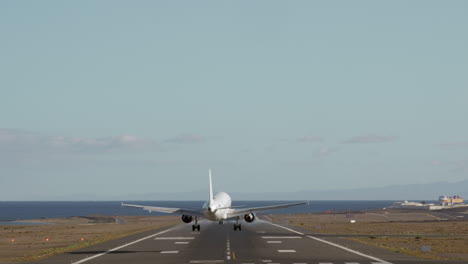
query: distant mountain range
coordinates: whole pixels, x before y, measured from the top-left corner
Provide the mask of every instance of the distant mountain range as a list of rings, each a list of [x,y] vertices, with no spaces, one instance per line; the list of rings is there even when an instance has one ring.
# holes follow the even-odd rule
[[[391,186],[367,188],[347,189],[315,190],[310,190],[294,192],[265,192],[260,189],[258,193],[236,192],[229,193],[234,200],[437,200],[439,195],[460,195],[468,200],[468,179],[457,182],[437,182],[425,184],[391,185]],[[206,189],[199,191],[179,193],[165,193],[159,192],[140,194],[130,194],[117,197],[112,197],[111,200],[189,200],[205,200],[207,195]]]

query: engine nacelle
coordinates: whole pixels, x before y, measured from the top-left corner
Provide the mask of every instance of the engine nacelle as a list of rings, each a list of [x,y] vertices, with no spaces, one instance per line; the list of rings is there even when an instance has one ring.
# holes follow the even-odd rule
[[[182,215],[182,221],[186,223],[188,223],[192,222],[193,218],[192,216],[188,215]]]
[[[252,213],[244,215],[244,217],[245,221],[250,223],[254,221],[255,219],[255,215]]]

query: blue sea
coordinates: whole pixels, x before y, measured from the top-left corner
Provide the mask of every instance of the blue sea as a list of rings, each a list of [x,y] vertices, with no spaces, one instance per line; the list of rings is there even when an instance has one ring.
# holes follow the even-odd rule
[[[137,208],[122,207],[120,201],[48,201],[33,202],[23,201],[19,202],[11,201],[0,202],[0,224],[10,221],[77,216],[100,215],[118,216],[119,215],[164,215],[166,214],[156,212],[150,213]],[[298,206],[282,209],[260,212],[266,214],[286,214],[305,213],[324,212],[328,211],[335,212],[359,211],[384,208],[392,205],[394,201],[377,201],[310,201],[309,205]],[[123,201],[125,203],[177,208],[201,208],[205,201]],[[232,204],[236,206],[254,207],[281,204],[292,203],[302,201],[238,201]]]

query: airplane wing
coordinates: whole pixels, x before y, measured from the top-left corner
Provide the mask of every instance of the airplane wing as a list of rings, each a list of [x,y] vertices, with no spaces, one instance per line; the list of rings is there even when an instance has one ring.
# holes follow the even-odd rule
[[[259,211],[264,211],[268,210],[285,208],[293,206],[308,204],[308,202],[302,202],[300,203],[285,204],[279,205],[275,205],[260,207],[247,208],[237,209],[229,209],[227,216],[229,218],[230,218],[251,213]]]
[[[122,203],[122,206],[140,208],[151,213],[152,212],[173,213],[177,213],[183,215],[189,215],[193,216],[202,217],[204,216],[204,209],[188,208],[178,208],[160,207],[150,206],[140,205],[126,204]]]

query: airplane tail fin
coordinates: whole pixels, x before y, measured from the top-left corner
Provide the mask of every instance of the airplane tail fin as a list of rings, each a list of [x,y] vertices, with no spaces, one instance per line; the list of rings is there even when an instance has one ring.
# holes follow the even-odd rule
[[[213,191],[212,184],[211,169],[209,169],[209,193],[210,191],[209,196],[209,201],[210,205],[212,204],[213,200]]]

